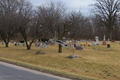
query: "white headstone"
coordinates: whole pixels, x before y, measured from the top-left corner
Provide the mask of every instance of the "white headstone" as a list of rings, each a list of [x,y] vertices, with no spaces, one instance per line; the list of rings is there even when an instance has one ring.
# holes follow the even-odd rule
[[[99,39],[98,41],[99,37],[97,35],[95,38],[97,44],[99,44]]]
[[[25,42],[23,42],[23,46],[25,46]]]
[[[20,46],[20,42],[18,42],[18,46]]]
[[[93,41],[93,46],[96,46],[97,45],[96,41]]]

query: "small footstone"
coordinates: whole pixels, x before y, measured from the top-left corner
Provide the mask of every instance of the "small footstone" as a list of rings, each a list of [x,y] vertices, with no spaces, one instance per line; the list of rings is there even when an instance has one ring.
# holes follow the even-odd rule
[[[98,48],[94,48],[97,50],[98,50]]]

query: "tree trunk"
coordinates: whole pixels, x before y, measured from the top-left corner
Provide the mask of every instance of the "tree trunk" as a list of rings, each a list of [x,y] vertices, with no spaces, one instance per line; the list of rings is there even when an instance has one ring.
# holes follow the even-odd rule
[[[59,44],[59,48],[58,53],[62,53],[62,46],[63,45]]]
[[[30,42],[29,46],[27,42],[26,46],[27,44],[27,50],[30,50],[31,48],[32,42]]]
[[[112,40],[112,30],[110,30],[110,40]]]
[[[30,50],[31,48],[30,44],[28,47],[27,45],[27,50]]]
[[[8,42],[7,43],[6,41],[5,46],[8,47]]]

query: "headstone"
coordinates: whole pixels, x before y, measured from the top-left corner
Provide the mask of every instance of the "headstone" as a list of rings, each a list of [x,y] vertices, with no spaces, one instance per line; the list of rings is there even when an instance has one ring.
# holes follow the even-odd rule
[[[106,45],[105,34],[104,36],[103,39],[104,37],[103,41],[103,45]]]
[[[64,36],[63,38],[63,42],[66,42],[66,38]]]
[[[17,43],[15,43],[15,46],[17,46]]]
[[[18,42],[18,46],[20,46],[20,42]]]
[[[52,42],[51,45],[55,45],[55,42]]]
[[[45,48],[49,47],[45,44],[47,43],[44,43],[43,47],[44,45],[44,49]]]
[[[82,42],[86,42],[86,40],[81,39],[80,41]]]
[[[23,42],[23,46],[25,46],[25,42]]]
[[[43,45],[41,41],[40,43],[40,47],[44,46]]]
[[[45,48],[48,48],[48,45],[46,43]]]
[[[12,41],[11,39],[11,43],[14,43],[13,39]]]
[[[90,38],[88,42],[91,42]]]
[[[14,45],[17,46],[17,44],[18,43],[14,42]]]
[[[76,42],[76,46],[79,46],[78,42],[77,44]]]
[[[80,46],[76,46],[75,49],[78,50],[82,50],[84,49]]]
[[[93,46],[95,46],[97,45],[96,41],[93,41],[92,45],[93,43]]]
[[[86,42],[86,40],[81,40],[84,42]]]
[[[115,42],[115,40],[111,40],[111,42]]]
[[[98,41],[99,37],[97,35],[95,38],[97,46],[98,44],[99,46],[99,39]]]
[[[39,43],[36,43],[36,47],[39,47]]]
[[[103,41],[103,45],[106,45],[106,41]]]
[[[54,39],[49,39],[48,44],[49,45],[55,45],[55,41],[52,40]]]
[[[4,41],[2,41],[2,45],[4,45]]]
[[[81,41],[78,41],[78,43],[81,43]]]

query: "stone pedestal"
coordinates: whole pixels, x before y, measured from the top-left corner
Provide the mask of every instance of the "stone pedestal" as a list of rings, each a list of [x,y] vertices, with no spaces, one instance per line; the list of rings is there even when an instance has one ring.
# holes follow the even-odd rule
[[[103,41],[103,45],[106,45],[106,41]]]
[[[71,55],[66,58],[69,58],[71,59],[80,58],[79,56],[75,55]]]

